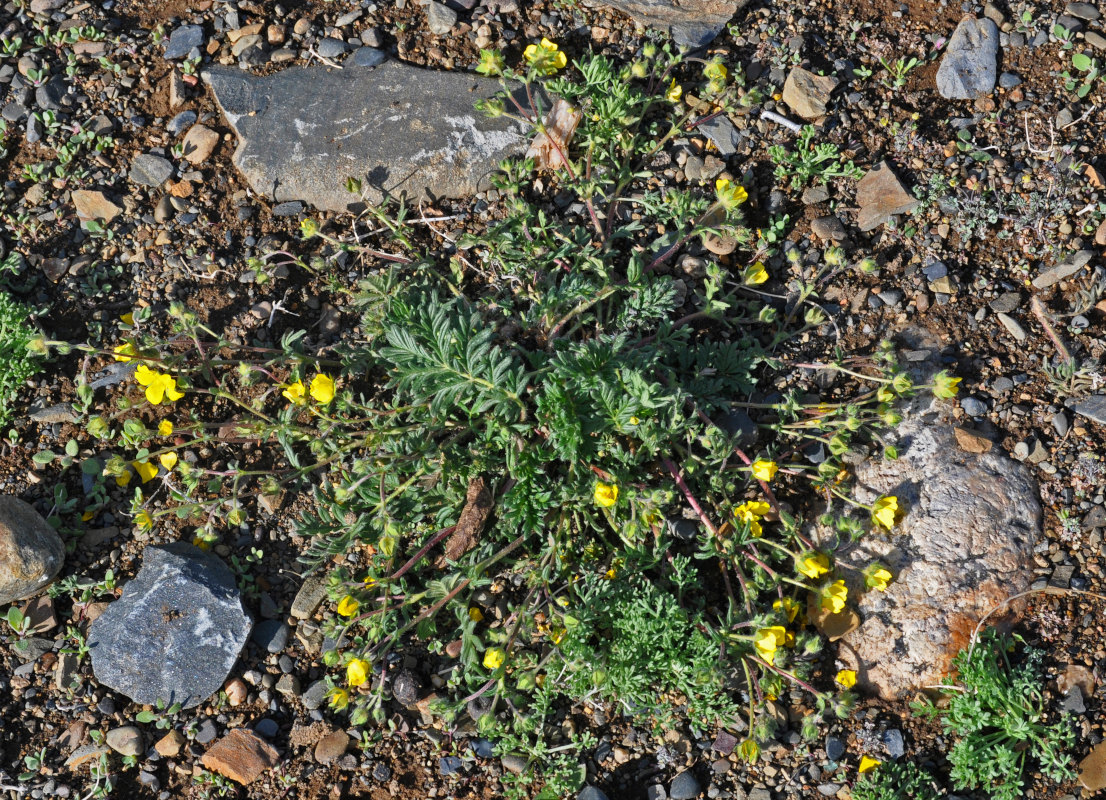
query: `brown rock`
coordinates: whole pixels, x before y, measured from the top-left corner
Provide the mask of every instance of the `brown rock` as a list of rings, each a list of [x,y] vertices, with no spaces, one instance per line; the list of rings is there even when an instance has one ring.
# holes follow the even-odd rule
[[[886,591],[861,591],[863,577],[851,572],[843,575],[862,621],[860,627],[844,637],[839,657],[862,676],[863,683],[888,699],[922,686],[939,682],[948,673],[952,658],[967,642],[981,617],[1030,587],[1033,577],[1033,549],[1040,534],[1042,517],[1037,486],[1028,467],[1011,460],[997,448],[983,455],[960,452],[952,427],[942,419],[942,406],[934,405],[925,410],[910,412],[890,437],[900,451],[898,460],[866,462],[857,468],[857,500],[870,503],[882,495],[895,495],[906,514],[891,533],[865,536],[850,561],[860,566],[875,561],[885,564],[896,578]],[[1009,605],[990,617],[996,625],[1008,618]]]
[[[94,190],[79,190],[72,190],[71,195],[79,218],[83,221],[98,220],[110,222],[124,210],[109,199],[105,192]]]
[[[262,773],[279,763],[279,754],[276,749],[251,731],[239,728],[231,731],[208,750],[202,757],[203,766],[241,784],[246,785],[257,779]]]
[[[52,599],[47,595],[42,595],[28,603],[24,608],[23,612],[29,624],[29,630],[34,633],[41,633],[51,630],[57,626],[58,622]]]
[[[233,678],[224,683],[224,690],[226,694],[229,705],[235,707],[245,702],[248,696],[248,688],[244,682],[239,678]]]
[[[171,730],[154,745],[155,750],[162,756],[168,758],[172,758],[178,755],[188,739],[180,732],[176,730]]]
[[[918,204],[918,200],[907,190],[893,171],[888,161],[883,161],[871,169],[858,183],[856,196],[859,208],[857,224],[861,231],[868,231],[887,221],[891,216],[909,211]]]
[[[315,760],[321,764],[329,764],[344,755],[350,743],[350,736],[343,731],[335,731],[319,741],[315,748],[314,753]]]
[[[1073,686],[1078,686],[1085,697],[1090,697],[1094,693],[1096,682],[1092,673],[1086,667],[1079,665],[1069,665],[1064,673],[1057,678],[1057,686],[1060,692],[1066,695]]]
[[[1081,784],[1090,791],[1096,791],[1106,788],[1106,742],[1101,742],[1093,749],[1089,755],[1079,763],[1079,779]]]
[[[259,34],[264,26],[263,23],[255,23],[233,30],[227,31],[227,39],[232,44],[244,37]]]
[[[782,99],[794,113],[804,119],[811,120],[824,116],[832,92],[840,82],[832,76],[821,76],[800,67],[795,67],[790,71],[783,88]]]
[[[963,427],[955,427],[954,432],[958,444],[963,451],[975,454],[989,453],[993,446],[993,442],[979,432]]]
[[[671,34],[677,45],[694,49],[706,45],[732,19],[737,11],[746,5],[748,0],[603,0],[603,4],[623,12],[636,22],[648,27],[660,29]]]
[[[808,596],[807,613],[809,621],[832,642],[839,640],[860,626],[860,618],[850,607],[838,613],[830,613],[822,608],[816,594],[812,593]]]
[[[187,88],[181,75],[174,70],[170,73],[169,82],[169,101],[170,109],[175,111],[183,105],[187,98]]]
[[[195,166],[203,164],[212,153],[219,141],[219,134],[202,124],[195,124],[189,130],[182,141],[184,158]]]
[[[65,556],[65,548],[59,536],[29,504],[13,496],[0,496],[0,605],[34,595],[51,582],[62,566]]]
[[[1102,221],[1096,230],[1095,235],[1095,243],[1101,246],[1106,246],[1106,220]]]

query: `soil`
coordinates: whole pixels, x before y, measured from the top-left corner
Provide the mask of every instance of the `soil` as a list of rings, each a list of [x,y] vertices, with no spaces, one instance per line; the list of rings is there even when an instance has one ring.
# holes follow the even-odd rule
[[[835,349],[870,354],[880,340],[918,325],[939,343],[946,367],[963,378],[961,395],[986,400],[987,414],[974,420],[960,407],[958,419],[989,434],[1008,454],[1041,441],[1046,454],[1033,462],[1046,512],[1037,572],[1047,580],[1057,567],[1075,567],[1066,590],[1104,593],[1102,527],[1072,525],[1103,505],[1105,428],[1072,413],[1073,400],[1103,391],[1104,285],[1083,274],[1045,290],[1031,289],[1032,277],[1080,248],[1104,255],[1096,230],[1106,217],[1102,184],[1062,166],[1073,161],[1106,168],[1099,133],[1106,122],[1101,81],[1082,101],[1063,85],[1071,54],[1049,31],[1065,4],[1055,1],[1004,5],[1004,33],[1015,34],[1022,10],[1032,11],[1027,36],[1051,34],[1039,47],[1003,46],[998,71],[1018,74],[1021,84],[973,101],[944,101],[934,86],[942,46],[965,11],[983,14],[982,6],[921,0],[792,0],[746,6],[706,52],[742,66],[768,98],[763,107],[791,116],[778,97],[787,69],[805,65],[844,79],[818,128],[864,170],[886,158],[919,196],[935,177],[948,194],[890,225],[859,234],[850,181],[833,182],[829,200],[810,205],[774,177],[768,146],[794,140],[788,130],[750,117],[742,151],[727,162],[732,172],[749,174],[749,222],[760,228],[782,213],[791,219],[787,239],[804,254],[825,248],[809,229],[815,219],[833,213],[849,226],[848,257],[878,259],[877,275],[848,272],[822,298],[834,311],[834,324],[786,354],[795,362],[826,358]],[[547,35],[571,53],[594,49],[629,64],[644,41],[633,20],[603,8],[539,2],[463,11],[451,36],[430,35],[423,7],[414,3],[238,2],[124,0],[108,10],[83,3],[55,13],[111,32],[105,51],[130,86],[87,59],[72,81],[88,102],[68,114],[81,122],[103,112],[114,120],[114,148],[79,156],[85,173],[46,183],[37,204],[24,168],[56,158],[53,147],[23,140],[24,123],[9,125],[2,159],[4,250],[23,254],[27,268],[3,280],[53,340],[112,344],[126,334],[118,319],[132,309],[151,308],[150,331],[170,334],[169,304],[178,301],[237,344],[266,346],[303,327],[310,345],[326,352],[357,333],[361,318],[343,290],[370,268],[368,262],[332,261],[322,272],[292,268],[269,284],[243,279],[267,252],[311,259],[319,251],[298,236],[301,215],[274,217],[272,203],[253,194],[231,162],[235,141],[204,82],[195,82],[181,108],[170,108],[169,81],[180,62],[166,62],[149,31],[202,23],[210,40],[220,17],[220,47],[199,68],[230,56],[221,16],[236,9],[241,27],[256,21],[281,25],[293,60],[252,66],[260,74],[314,62],[307,39],[292,41],[295,21],[309,19],[315,39],[348,11],[363,10],[347,35],[374,28],[390,57],[434,69],[469,69],[479,57],[475,29],[486,22],[511,62],[528,42]],[[194,777],[204,746],[191,740],[181,755],[114,769],[117,797],[365,798],[504,797],[500,760],[474,757],[458,774],[442,775],[440,758],[467,752],[470,732],[423,724],[417,711],[393,703],[387,722],[338,764],[320,765],[312,755],[318,739],[346,722],[252,684],[248,702],[233,708],[218,696],[174,719],[186,731],[210,719],[223,731],[274,718],[281,764],[250,785],[207,795]],[[132,723],[140,708],[97,682],[85,657],[76,693],[58,690],[52,674],[67,625],[84,626],[88,610],[65,593],[55,600],[60,626],[42,635],[58,642],[27,671],[15,636],[0,636],[0,790],[8,796],[84,796],[92,785],[87,767],[72,771],[62,764],[89,733]],[[587,779],[613,799],[637,800],[687,767],[720,798],[770,786],[774,797],[817,797],[823,784],[851,782],[856,771],[826,764],[822,742],[804,743],[785,733],[753,766],[711,750],[717,731],[673,730],[658,735],[612,706],[561,708],[559,716],[628,754],[591,762]],[[133,577],[149,544],[190,538],[201,520],[186,518],[144,533],[131,525],[129,491],[115,486],[87,521],[56,494],[85,498],[80,470],[35,466],[33,454],[77,440],[84,456],[102,449],[78,423],[39,423],[21,413],[0,450],[0,490],[24,498],[58,521],[70,551],[61,576],[100,580],[110,568],[120,587]],[[302,581],[304,541],[294,523],[312,504],[306,488],[269,507],[247,502],[248,523],[227,531],[215,551],[228,560],[263,548],[264,558],[249,571],[257,590],[288,610]],[[1102,601],[1088,595],[1060,593],[1033,598],[1016,625],[1029,644],[1046,649],[1052,715],[1063,701],[1052,680],[1073,663],[1106,674]],[[124,177],[135,154],[172,148],[165,124],[180,110],[192,110],[222,138],[211,157],[183,184],[174,220],[153,217],[162,193],[137,186]],[[853,762],[888,728],[901,729],[911,758],[947,776],[947,735],[911,714],[909,703],[867,699],[831,732],[846,739]],[[27,409],[77,401],[77,375],[96,380],[113,363],[108,356],[73,354],[55,357],[22,395]],[[249,643],[232,675],[253,671],[276,680],[288,665],[305,687],[327,668],[292,635],[286,651],[272,655]],[[74,188],[102,188],[128,209],[99,240],[82,231],[68,193]],[[422,212],[455,218],[440,227],[452,239],[501,211],[485,196],[423,204]],[[227,432],[204,458],[284,469],[290,465],[275,450]],[[1105,737],[1100,690],[1071,721],[1077,729],[1076,762]],[[1082,366],[1083,384],[1066,388],[1043,369],[1059,357],[1052,336],[1059,336]],[[1019,295],[1014,315],[1029,335],[1018,341],[988,308],[1004,291]],[[1059,785],[1033,774],[1026,798],[1087,796],[1074,781]],[[230,403],[210,401],[194,406],[198,420],[219,428],[237,417]],[[0,13],[0,27],[32,40],[32,22],[12,1]],[[899,88],[891,86],[879,58],[921,60]],[[126,381],[96,393],[98,409],[142,396]],[[922,272],[936,260],[946,264],[952,291],[938,291]],[[417,243],[446,265],[443,239],[424,227]],[[1057,333],[1049,334],[1030,311],[1030,297],[1042,299]],[[777,256],[769,289],[785,293],[788,265]],[[26,758],[46,750],[38,773],[19,784]],[[60,47],[51,45],[44,52],[56,75],[65,70]],[[151,427],[171,412],[147,406],[137,413]],[[818,673],[821,686],[833,682],[832,646]],[[335,229],[352,229],[350,217],[314,214]],[[681,163],[657,181],[685,183]],[[792,384],[815,392],[810,375],[796,371]],[[70,260],[61,274],[46,273],[49,258]],[[985,215],[1001,196],[1010,202],[996,218]],[[788,699],[794,712],[810,703],[797,692]],[[709,152],[705,138],[691,133],[688,145]],[[958,148],[960,129],[971,132],[972,147]],[[1078,32],[1074,52],[1093,51]],[[366,376],[360,391],[374,392],[374,376]],[[389,252],[391,244],[377,235],[373,246]],[[162,733],[146,725],[147,745]],[[1066,413],[1064,433],[1052,420]],[[327,307],[335,326],[322,326]]]

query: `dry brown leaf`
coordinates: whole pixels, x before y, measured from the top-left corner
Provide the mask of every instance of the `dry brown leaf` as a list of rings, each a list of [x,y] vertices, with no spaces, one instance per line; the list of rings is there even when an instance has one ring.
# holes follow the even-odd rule
[[[807,613],[809,621],[832,642],[838,640],[859,627],[860,623],[859,616],[850,607],[838,613],[831,613],[823,609],[817,595],[813,592],[808,596]]]
[[[454,531],[446,541],[444,557],[438,560],[438,566],[443,567],[447,561],[455,561],[475,546],[486,525],[494,506],[494,499],[484,476],[478,476],[471,481],[468,487],[465,506],[462,510]]]
[[[526,158],[533,158],[537,168],[555,170],[564,164],[562,153],[566,154],[569,144],[582,117],[582,113],[571,104],[558,97],[545,121],[545,131],[537,135],[526,153]]]

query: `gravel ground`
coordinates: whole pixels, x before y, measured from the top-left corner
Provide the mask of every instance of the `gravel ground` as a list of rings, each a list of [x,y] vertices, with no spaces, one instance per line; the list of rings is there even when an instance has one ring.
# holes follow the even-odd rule
[[[1035,556],[1039,585],[1058,589],[1031,602],[1018,626],[1029,642],[1046,648],[1051,676],[1081,665],[1096,676],[1106,668],[1101,602],[1063,589],[1102,593],[1106,414],[1079,404],[1104,393],[1106,204],[1101,147],[1103,85],[1094,78],[1082,99],[1071,54],[1103,55],[1106,32],[1095,8],[1014,1],[1000,7],[921,0],[793,0],[744,7],[706,52],[743,66],[749,83],[767,99],[731,121],[741,135],[732,154],[722,157],[705,136],[691,135],[658,157],[657,180],[676,186],[712,179],[726,167],[750,188],[749,216],[757,226],[785,213],[797,259],[769,263],[778,292],[833,240],[854,259],[874,257],[878,272],[845,276],[822,298],[834,321],[798,355],[817,359],[834,347],[869,353],[880,339],[918,325],[940,344],[942,361],[963,380],[956,418],[1032,469],[1039,483],[1046,524]],[[150,306],[155,330],[167,330],[166,306],[180,299],[237,342],[267,344],[302,326],[319,346],[356,334],[358,317],[332,283],[352,285],[369,265],[340,259],[328,277],[279,266],[262,269],[255,259],[273,251],[311,254],[295,234],[310,209],[255,196],[231,162],[235,140],[198,73],[211,64],[238,64],[259,74],[353,57],[358,48],[378,48],[401,61],[440,70],[471,70],[482,47],[501,47],[515,60],[526,43],[546,35],[570,54],[592,48],[628,63],[644,39],[632,20],[607,8],[492,0],[450,13],[412,3],[163,2],[34,0],[0,10],[4,135],[2,220],[4,251],[23,256],[4,282],[56,340],[116,342],[122,313]],[[261,620],[222,694],[174,718],[184,743],[151,751],[166,731],[146,722],[137,764],[118,770],[117,797],[457,797],[501,797],[502,764],[471,731],[441,729],[397,704],[385,729],[340,737],[343,721],[321,707],[311,689],[325,672],[309,633],[319,618],[281,627],[301,584],[296,558],[305,546],[291,524],[309,499],[288,496],[215,548],[227,560],[262,547],[266,557],[250,569]],[[757,765],[747,765],[732,751],[739,732],[672,729],[659,736],[604,706],[563,708],[563,726],[593,730],[600,742],[587,763],[589,782],[613,798],[733,798],[846,797],[859,755],[910,755],[941,770],[946,743],[938,729],[911,717],[906,698],[898,704],[869,699],[821,740],[804,744],[791,723]],[[141,707],[97,683],[88,661],[63,654],[67,625],[83,629],[119,591],[110,587],[85,601],[65,592],[27,654],[11,635],[0,638],[0,778],[8,797],[82,797],[91,786],[87,767],[65,765],[90,732],[134,725]],[[835,143],[864,171],[886,160],[920,201],[915,210],[864,232],[853,181],[797,189],[775,179],[768,146],[793,141],[794,134],[761,111],[797,118],[783,87],[796,66],[835,76],[839,80],[818,123],[820,140]],[[0,454],[0,490],[31,501],[45,514],[58,505],[57,486],[81,494],[81,475],[32,464],[34,452],[89,438],[54,406],[75,401],[74,376],[110,377],[107,360],[58,358],[24,395],[31,407]],[[145,535],[130,527],[128,495],[120,488],[91,521],[61,513],[71,551],[59,579],[101,580],[110,569],[119,587],[136,574],[143,547],[186,535],[163,527]],[[937,89],[939,57],[965,11],[995,21],[1000,51],[995,88],[975,100],[946,100]],[[213,739],[241,726],[253,728],[278,746],[280,764],[247,787],[203,785],[199,759]],[[495,192],[423,207],[452,219],[441,228],[448,237],[480,227],[497,213]],[[1076,760],[1104,738],[1100,691],[1070,710],[1079,730]],[[77,203],[115,203],[106,232],[81,228]],[[1090,796],[1075,785],[1057,787],[1038,775],[1025,797]],[[780,698],[781,715],[794,723],[807,698]],[[34,777],[16,786],[27,757],[46,750]],[[1064,347],[1080,368],[1066,377],[1054,371]],[[899,82],[883,64],[919,59]],[[1085,250],[1090,260],[1062,278],[1060,268]],[[108,402],[122,390],[109,380],[96,402]],[[77,149],[65,168],[57,160],[62,145]],[[174,150],[187,132],[197,150]],[[440,252],[443,240],[426,233],[425,245]],[[1057,708],[1065,696],[1049,683]]]

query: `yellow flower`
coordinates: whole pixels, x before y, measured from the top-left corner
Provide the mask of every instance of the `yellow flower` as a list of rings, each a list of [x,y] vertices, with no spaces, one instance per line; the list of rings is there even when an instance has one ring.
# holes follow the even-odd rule
[[[365,660],[354,658],[347,665],[347,682],[352,687],[356,687],[363,684],[367,681],[370,669],[370,664]]]
[[[157,476],[158,468],[147,461],[134,461],[132,465],[140,477],[143,483],[145,483]]]
[[[349,595],[345,595],[339,602],[336,609],[338,614],[345,617],[351,617],[356,614],[360,606],[359,601]]]
[[[320,373],[312,379],[310,387],[310,395],[318,402],[325,405],[332,401],[335,395],[335,384],[333,379],[326,374]]]
[[[805,576],[812,579],[816,579],[830,571],[829,559],[826,555],[820,552],[805,553],[799,560],[796,567],[799,572]]]
[[[135,374],[136,381],[141,385],[146,387],[145,392],[146,399],[152,404],[159,405],[163,400],[176,401],[185,395],[177,389],[176,380],[169,374],[156,372],[143,364],[136,367]]]
[[[602,482],[597,482],[594,489],[593,498],[595,503],[602,507],[609,507],[614,506],[617,501],[619,492],[617,484],[610,484]]]
[[[670,86],[665,94],[665,99],[673,103],[678,102],[682,96],[682,86],[678,84],[675,79],[672,79]]]
[[[778,466],[774,461],[758,459],[752,463],[751,469],[753,476],[759,480],[767,482],[772,481],[778,470]]]
[[[847,689],[856,685],[856,672],[853,670],[842,669],[836,674],[835,679],[840,685]]]
[[[895,398],[894,392],[886,386],[880,386],[877,390],[876,394],[878,402],[885,403],[892,402]]]
[[[751,265],[745,268],[743,275],[743,283],[746,285],[759,285],[764,283],[769,279],[769,275],[762,261],[758,261]]]
[[[799,603],[790,597],[785,597],[777,600],[773,604],[773,609],[784,613],[788,622],[794,622],[800,609]]]
[[[120,316],[120,319],[124,324],[132,326],[134,325],[134,320],[133,313],[129,312]]]
[[[474,622],[479,622],[483,620],[484,616],[480,609],[476,607],[470,607],[468,610],[468,615],[470,619]]]
[[[167,471],[171,471],[178,462],[178,454],[174,451],[170,451],[159,456],[159,462]]]
[[[842,612],[846,605],[848,591],[843,580],[839,580],[833,583],[823,586],[820,592],[821,608],[834,614]]]
[[[872,589],[880,591],[885,591],[893,579],[892,573],[885,567],[878,563],[872,563],[864,572],[865,584],[868,589]]]
[[[505,652],[502,648],[495,647],[486,649],[483,659],[483,666],[491,671],[497,669],[505,662]]]
[[[720,178],[716,180],[716,196],[719,203],[726,209],[733,209],[747,201],[748,195],[744,187],[739,185],[735,186],[730,179]]]
[[[728,76],[728,70],[719,59],[714,59],[706,64],[703,69],[704,76],[710,81],[725,81]]]
[[[764,533],[759,520],[772,509],[768,503],[760,501],[748,501],[734,508],[734,517],[740,524],[747,525],[751,535],[758,538]]]
[[[872,770],[881,764],[881,761],[864,755],[861,759],[859,767],[859,772],[863,774]]]
[[[288,384],[282,392],[283,396],[295,405],[304,405],[306,401],[305,397],[306,389],[302,381],[297,381],[291,384]]]
[[[885,496],[878,499],[874,504],[872,508],[872,517],[873,521],[889,530],[895,526],[895,518],[898,511],[898,499],[894,496]]]
[[[559,70],[565,67],[567,63],[567,59],[564,53],[558,50],[558,45],[543,37],[539,45],[531,44],[526,47],[523,54],[526,61],[538,75],[545,76],[554,74]]]
[[[115,477],[116,484],[121,487],[126,487],[131,480],[132,474],[129,469],[123,472],[119,475]]]
[[[159,435],[164,436],[172,435],[174,428],[173,424],[170,420],[166,419],[159,422],[158,431]]]
[[[635,426],[640,424],[640,420],[639,418],[635,416],[631,416],[629,420],[629,424]]]
[[[933,393],[936,397],[944,399],[951,399],[957,394],[958,386],[962,379],[958,377],[952,377],[945,371],[941,371],[934,376],[934,382]]]
[[[780,647],[785,646],[787,638],[787,630],[781,626],[771,626],[764,628],[758,629],[754,643],[757,653],[765,660],[771,662],[775,651]]]
[[[127,342],[114,348],[113,352],[115,360],[121,362],[130,362],[134,357],[139,355],[138,350],[132,342]]]
[[[212,541],[201,535],[195,535],[192,541],[192,545],[204,551],[210,551],[213,545]]]
[[[344,689],[340,688],[336,688],[331,691],[329,702],[330,707],[336,710],[341,710],[347,707],[349,702],[349,693]]]
[[[147,511],[143,510],[135,515],[134,522],[140,530],[147,531],[153,528],[153,520],[150,514]]]

